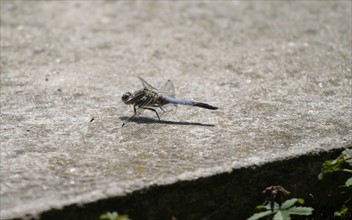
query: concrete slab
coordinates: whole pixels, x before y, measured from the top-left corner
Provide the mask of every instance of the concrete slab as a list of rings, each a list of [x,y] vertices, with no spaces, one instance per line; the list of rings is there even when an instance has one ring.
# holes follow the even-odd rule
[[[154,185],[164,185],[232,171],[239,168],[314,152],[352,146],[351,35],[351,2],[176,2],[84,2],[80,1],[56,2],[39,2],[1,1],[1,215],[2,219],[23,217],[27,214],[35,215],[47,210],[75,203],[85,203],[128,193]],[[215,111],[180,106],[174,114],[166,114],[160,123],[149,114],[121,130],[122,121],[132,115],[132,109],[120,101],[122,93],[141,88],[138,74],[157,86],[169,79],[175,83],[177,97],[208,102],[221,108]]]

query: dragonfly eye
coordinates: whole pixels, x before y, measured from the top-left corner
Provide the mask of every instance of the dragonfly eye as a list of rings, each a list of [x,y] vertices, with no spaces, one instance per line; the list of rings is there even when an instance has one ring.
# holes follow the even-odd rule
[[[129,101],[132,96],[133,95],[129,92],[126,92],[126,93],[122,95],[121,99],[125,104],[129,104]]]

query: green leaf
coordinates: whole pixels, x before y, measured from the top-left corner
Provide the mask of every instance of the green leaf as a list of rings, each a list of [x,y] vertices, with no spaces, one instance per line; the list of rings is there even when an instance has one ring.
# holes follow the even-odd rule
[[[256,206],[256,209],[261,210],[271,210],[272,207],[271,206],[269,202],[268,204],[264,205],[260,205]],[[276,212],[280,208],[278,203],[274,202],[274,205],[273,212]]]
[[[248,220],[255,220],[268,216],[274,214],[270,211],[263,211],[265,212],[256,213],[252,215],[252,216],[247,219]]]
[[[352,185],[352,177],[351,177],[348,179],[347,180],[345,184],[347,187],[351,187]]]
[[[276,212],[278,212],[276,211],[280,209],[280,208],[279,204],[275,202],[274,203],[273,211]],[[268,204],[267,207],[268,210],[271,210],[272,206],[271,208],[270,204]]]
[[[290,207],[294,205],[298,200],[297,198],[293,198],[293,199],[286,200],[282,205],[280,208],[280,210],[288,209]]]
[[[313,210],[314,210],[313,208],[309,207],[297,207],[295,206],[290,208],[286,211],[288,211],[290,215],[311,215]]]
[[[348,166],[351,166],[352,168],[352,158],[345,161],[350,165]]]
[[[351,149],[347,149],[343,152],[345,156],[346,161],[352,168],[352,147]]]
[[[318,177],[319,180],[322,180],[324,176],[324,174],[326,174],[338,171],[350,172],[351,174],[352,170],[350,169],[344,169],[343,167],[345,163],[348,163],[351,167],[352,165],[352,149],[347,149],[343,151],[337,159],[333,160],[328,160],[324,162],[322,166],[322,170]]]
[[[280,210],[274,215],[273,220],[289,220],[291,219],[289,213],[288,214],[287,210]]]
[[[324,177],[323,173],[321,172],[318,176],[318,180],[322,180]]]
[[[106,214],[102,214],[101,216],[100,214],[100,220],[108,220],[109,218]]]
[[[340,211],[336,211],[334,214],[335,217],[345,217],[346,216],[348,212],[348,208],[346,206],[342,206],[344,207],[341,207]]]
[[[298,198],[297,202],[300,204],[304,204],[304,199],[300,198]]]
[[[118,213],[116,212],[106,212],[106,213],[101,215],[100,218],[100,220],[128,220],[128,216],[126,215],[118,215]]]
[[[128,216],[126,215],[120,215],[115,219],[118,220],[129,220]]]
[[[118,215],[116,212],[112,212],[111,214],[111,212],[107,212],[107,213],[101,215],[100,218],[102,220],[116,220],[116,219]]]
[[[337,158],[339,159],[333,160],[328,160],[323,163],[322,168],[322,172],[323,174],[330,173],[338,171],[340,171],[342,162],[341,159]]]
[[[261,210],[259,209],[267,210],[267,206],[262,205],[258,205],[257,207],[256,205],[256,209]]]
[[[351,149],[347,149],[342,152],[342,154],[343,154],[345,158],[352,158],[352,147]]]
[[[342,171],[350,173],[352,173],[352,169],[342,169]]]

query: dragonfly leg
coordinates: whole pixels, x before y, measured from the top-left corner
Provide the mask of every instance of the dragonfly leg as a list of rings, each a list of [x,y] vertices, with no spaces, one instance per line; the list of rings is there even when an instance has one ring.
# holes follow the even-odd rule
[[[123,127],[126,123],[132,119],[137,115],[137,111],[135,106],[133,106],[134,111],[134,115],[130,117],[126,120],[127,121],[123,123],[122,126]]]
[[[152,108],[148,108],[144,107],[143,109],[145,109],[150,110],[155,112],[157,116],[159,121],[160,121],[160,119],[159,115],[156,110]]]
[[[137,114],[136,105],[133,106],[134,112],[134,116],[131,117],[133,117]]]
[[[126,121],[126,123],[125,121],[122,125],[122,127],[129,121],[134,118],[137,114],[132,115],[134,116],[129,117]]]
[[[164,108],[161,107],[163,106],[157,106],[165,113],[166,112]]]

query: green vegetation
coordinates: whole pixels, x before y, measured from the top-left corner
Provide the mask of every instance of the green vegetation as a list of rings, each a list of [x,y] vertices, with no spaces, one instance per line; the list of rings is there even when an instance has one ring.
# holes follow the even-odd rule
[[[294,198],[287,200],[282,203],[282,197],[291,194],[281,186],[271,186],[266,188],[263,192],[265,194],[269,194],[269,198],[264,205],[260,205],[255,208],[259,209],[264,211],[254,214],[246,220],[255,220],[263,218],[277,220],[287,220],[291,219],[291,215],[305,215],[307,216],[312,214],[313,208],[309,207],[293,206],[296,204],[303,204],[304,200],[302,199]]]
[[[127,215],[120,215],[116,212],[106,212],[106,213],[101,215],[100,218],[100,220],[130,220]]]
[[[322,166],[322,170],[318,177],[318,179],[324,181],[326,177],[334,173],[347,173],[352,174],[352,149],[345,149],[340,155],[337,159],[325,161],[323,165]],[[334,217],[341,219],[350,219],[352,216],[352,200],[352,179],[351,175],[348,179],[343,181],[346,183],[340,187],[341,193],[341,194],[345,194],[349,195],[345,201],[344,200],[342,205],[341,203],[341,207],[339,210],[334,213]]]
[[[278,203],[274,203],[274,206],[272,207],[268,204],[265,206],[257,206],[257,209],[264,209],[265,211],[252,215],[248,220],[256,220],[261,218],[266,217],[272,216],[272,219],[277,220],[286,220],[291,219],[290,216],[293,215],[311,215],[313,210],[313,208],[309,207],[304,207],[294,206],[296,203],[303,204],[304,200],[303,199],[293,198],[294,199],[286,200],[280,207]]]
[[[320,179],[318,180],[323,180],[326,175],[330,173],[339,172],[343,172],[352,173],[352,149],[345,149],[340,155],[337,159],[325,161],[323,165],[322,166],[322,170],[318,177]],[[345,185],[347,187],[351,187],[352,185],[352,177],[351,177],[346,180]]]
[[[351,219],[352,215],[352,176],[347,174],[352,174],[352,149],[346,149],[334,160],[328,160],[323,163],[321,172],[318,176],[318,179],[327,187],[332,188],[329,186],[339,184],[340,179],[345,183],[336,189],[329,189],[336,193],[327,198],[335,200],[336,198],[336,206],[339,207],[337,211],[336,210],[332,216],[332,212],[325,217],[329,219]],[[287,220],[291,219],[291,215],[313,215],[313,208],[309,207],[293,206],[296,204],[303,204],[304,200],[303,199],[293,198],[283,202],[283,196],[291,194],[281,186],[269,186],[262,192],[269,195],[269,199],[262,205],[257,206],[256,208],[262,211],[251,216],[248,220],[255,220],[264,218],[266,219],[283,220]],[[316,213],[318,217],[320,213]]]

